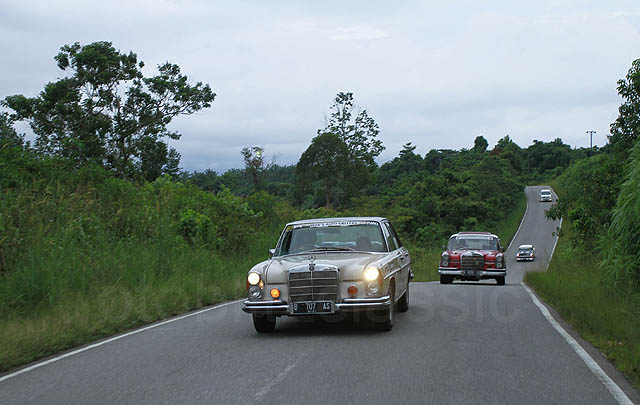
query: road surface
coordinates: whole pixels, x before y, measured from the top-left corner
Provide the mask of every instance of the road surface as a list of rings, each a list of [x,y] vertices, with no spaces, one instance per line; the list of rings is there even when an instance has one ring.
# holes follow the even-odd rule
[[[627,398],[638,402],[638,393],[592,347],[570,332],[610,377],[609,388],[603,382],[543,314],[521,282],[526,270],[544,270],[555,243],[553,233],[559,224],[544,219],[544,210],[550,204],[538,202],[539,187],[527,187],[528,208],[518,233],[508,250],[507,286],[496,286],[495,281],[456,283],[449,285],[430,283],[411,283],[410,312],[397,314],[393,331],[375,332],[365,324],[348,319],[337,322],[317,322],[280,317],[275,334],[259,335],[254,331],[250,316],[242,312],[240,301],[196,312],[68,353],[64,358],[54,357],[47,362],[0,376],[0,403],[94,404],[111,403],[236,403],[240,404],[417,403],[451,404],[470,403],[577,403],[614,404]],[[537,259],[532,263],[517,263],[514,259],[518,244],[536,245]],[[610,383],[626,392],[615,397]]]

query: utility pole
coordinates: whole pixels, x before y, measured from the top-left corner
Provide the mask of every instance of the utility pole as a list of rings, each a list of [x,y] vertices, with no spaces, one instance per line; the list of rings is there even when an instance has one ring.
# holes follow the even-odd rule
[[[594,148],[593,147],[593,141],[592,143],[593,134],[597,132],[593,130],[590,130],[585,132],[588,134],[590,134],[590,149]]]

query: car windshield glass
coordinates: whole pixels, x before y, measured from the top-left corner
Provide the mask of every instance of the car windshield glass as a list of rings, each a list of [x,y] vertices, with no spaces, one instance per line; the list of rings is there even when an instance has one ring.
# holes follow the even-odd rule
[[[465,235],[461,236],[456,236],[449,239],[448,250],[497,250],[498,246],[498,241],[496,237],[481,235]]]
[[[533,250],[529,249],[519,249],[519,252],[524,253],[529,253]]]
[[[546,192],[545,191],[541,192],[541,195],[546,196],[552,195],[551,194],[550,192]]]
[[[285,230],[277,255],[284,255],[312,251],[355,251],[378,252],[386,251],[381,230],[379,224],[375,222],[342,221],[341,222],[318,223],[289,226]]]

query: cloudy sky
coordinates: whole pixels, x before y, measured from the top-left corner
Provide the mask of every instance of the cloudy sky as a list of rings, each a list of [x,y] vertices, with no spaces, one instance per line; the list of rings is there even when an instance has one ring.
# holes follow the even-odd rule
[[[153,75],[158,64],[168,61],[175,63],[194,81],[209,83],[218,95],[211,109],[174,120],[171,127],[184,135],[174,146],[182,155],[181,166],[189,171],[211,169],[219,171],[242,166],[241,148],[251,145],[263,146],[269,159],[274,156],[278,164],[294,164],[323,125],[334,95],[341,91],[353,91],[356,101],[378,122],[386,149],[379,159],[380,164],[396,156],[404,143],[412,141],[421,155],[434,148],[471,148],[477,135],[483,135],[492,146],[507,134],[524,148],[535,139],[548,141],[559,137],[574,147],[589,146],[588,130],[595,130],[594,144],[603,145],[621,100],[616,91],[616,82],[625,75],[634,59],[640,58],[640,0],[583,0],[345,1],[264,1],[116,0],[95,2],[88,0],[0,0],[0,98],[13,94],[36,95],[46,83],[62,76],[53,59],[63,44],[109,41],[123,52],[133,51],[146,63],[145,74]]]

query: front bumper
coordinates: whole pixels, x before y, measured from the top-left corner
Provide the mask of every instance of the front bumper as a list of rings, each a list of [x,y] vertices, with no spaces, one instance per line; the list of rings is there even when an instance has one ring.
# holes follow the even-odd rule
[[[439,267],[439,275],[449,275],[463,277],[491,278],[505,276],[507,272],[506,269],[495,270],[491,270],[467,271],[456,268],[449,268]]]
[[[342,312],[354,312],[384,309],[389,307],[392,303],[391,297],[387,295],[382,297],[372,298],[356,298],[344,299],[340,302],[335,303],[335,313]],[[284,315],[293,315],[291,311],[291,304],[279,300],[273,301],[254,301],[246,300],[243,304],[242,310],[247,313],[257,314]]]

